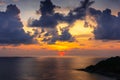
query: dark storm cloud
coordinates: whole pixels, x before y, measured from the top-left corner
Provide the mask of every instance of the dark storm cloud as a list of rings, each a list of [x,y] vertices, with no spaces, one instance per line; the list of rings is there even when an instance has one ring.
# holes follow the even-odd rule
[[[72,37],[73,36],[69,33],[69,29],[67,28],[63,29],[62,28],[62,33],[59,37],[59,40],[64,41],[71,41]]]
[[[66,22],[70,24],[71,24],[75,21],[79,19],[82,20],[80,19],[85,19],[87,9],[89,9],[87,8],[95,2],[93,1],[91,1],[87,0],[79,2],[82,3],[76,8],[70,11],[67,16],[64,15],[59,13],[55,13],[55,9],[56,7],[59,8],[57,7],[61,8],[60,7],[55,5],[50,1],[52,0],[44,0],[46,1],[41,1],[40,4],[40,8],[37,12],[37,14],[41,13],[41,17],[38,20],[34,19],[29,19],[28,21],[28,25],[32,27],[48,28],[51,28],[55,30],[55,31],[49,32],[48,30],[47,34],[49,34],[48,36],[44,36],[45,38],[44,37],[42,41],[53,43],[57,41],[57,40],[64,41],[72,41],[74,40],[72,35],[69,33],[69,29],[68,27],[65,29],[61,29],[61,33],[62,31],[61,35],[57,35],[59,34],[56,32],[56,25],[60,22]],[[53,37],[48,37],[51,35]]]
[[[32,20],[31,22],[31,19],[29,23],[28,21],[29,26],[38,27],[51,28],[57,27],[55,26],[59,23],[57,22],[63,18],[63,15],[58,13],[56,13],[55,14],[54,9],[59,6],[54,5],[51,1],[52,0],[46,0],[44,1],[40,1],[40,8],[38,12],[37,10],[37,14],[39,11],[41,14],[41,16],[39,20]]]
[[[0,44],[18,44],[25,43],[23,44],[32,43],[32,37],[30,37],[30,35],[23,30],[23,25],[21,21],[19,16],[20,12],[20,10],[16,7],[18,6],[14,5],[10,4],[12,5],[8,5],[6,11],[4,12],[0,12]]]
[[[44,33],[44,37],[42,41],[45,42],[50,43],[48,44],[53,44],[57,41],[66,41],[73,42],[74,41],[74,37],[69,33],[69,29],[67,28],[62,28],[61,31],[61,35],[59,35],[58,36],[57,31],[54,30],[46,33],[45,35]],[[52,35],[52,37],[48,37],[51,36]]]
[[[94,15],[97,21],[98,25],[94,30],[95,39],[100,39],[115,40],[120,40],[120,13],[119,11],[118,16],[115,16],[111,14],[111,9],[106,9],[102,11],[96,10],[92,8],[91,7],[90,12],[93,16]]]
[[[40,11],[41,15],[41,16],[39,20],[30,19],[28,23],[30,25],[28,26],[35,27],[43,27],[52,28],[57,26],[55,25],[57,25],[59,21],[65,21],[63,22],[73,23],[75,20],[80,19],[84,19],[85,15],[86,15],[86,11],[90,5],[91,5],[95,2],[93,1],[91,1],[87,0],[79,2],[82,4],[80,6],[70,11],[67,16],[63,16],[65,15],[59,13],[55,13],[54,9],[59,6],[54,5],[51,1],[52,0],[44,0],[46,1],[41,1],[40,3],[40,7],[39,11],[36,12],[39,13]]]
[[[86,15],[87,10],[94,2],[95,1],[85,0],[80,2],[82,4],[80,6],[70,11],[66,17],[65,18],[66,21],[70,23],[74,22],[74,21],[79,19],[84,20]]]
[[[54,14],[54,10],[56,6],[57,5],[55,5],[50,1],[52,0],[48,0],[44,1],[39,2],[41,3],[40,8],[41,13],[43,16],[48,14],[48,15],[52,14],[50,15]]]

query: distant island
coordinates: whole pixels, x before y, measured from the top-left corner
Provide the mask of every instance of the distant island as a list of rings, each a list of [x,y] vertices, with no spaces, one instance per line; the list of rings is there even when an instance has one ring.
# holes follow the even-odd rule
[[[79,70],[84,71],[92,73],[95,73],[110,77],[117,79],[115,80],[120,80],[120,57],[118,56],[116,57],[112,57],[105,60],[99,62],[95,65],[91,65],[87,67],[84,69],[76,69]]]

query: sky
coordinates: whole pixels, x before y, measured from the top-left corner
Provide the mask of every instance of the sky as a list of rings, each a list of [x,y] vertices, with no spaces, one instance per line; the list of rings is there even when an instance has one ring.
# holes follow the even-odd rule
[[[52,56],[56,56],[61,52],[65,52],[65,55],[72,56],[116,56],[120,55],[119,53],[120,49],[120,12],[120,0],[67,0],[0,0],[0,56]]]

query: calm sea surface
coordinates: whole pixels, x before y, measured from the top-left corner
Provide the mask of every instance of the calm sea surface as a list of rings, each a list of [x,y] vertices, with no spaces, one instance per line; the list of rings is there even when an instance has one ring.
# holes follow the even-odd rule
[[[100,58],[82,57],[41,57],[37,58],[0,58],[0,80],[115,80],[107,77],[105,77],[100,75],[87,73],[88,72],[76,71],[75,69],[83,68],[91,64],[94,64],[99,61],[103,59]]]

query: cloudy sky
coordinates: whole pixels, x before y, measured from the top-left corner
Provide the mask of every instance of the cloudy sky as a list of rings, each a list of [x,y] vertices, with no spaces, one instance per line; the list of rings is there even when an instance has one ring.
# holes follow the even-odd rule
[[[79,55],[100,55],[104,56],[119,55],[120,43],[120,12],[119,14],[120,8],[120,0],[68,0],[16,0],[0,0],[0,56],[38,56],[45,55],[43,56],[54,55],[58,55],[59,51],[64,51],[66,55],[74,56]]]

